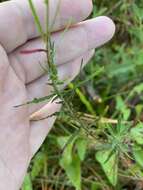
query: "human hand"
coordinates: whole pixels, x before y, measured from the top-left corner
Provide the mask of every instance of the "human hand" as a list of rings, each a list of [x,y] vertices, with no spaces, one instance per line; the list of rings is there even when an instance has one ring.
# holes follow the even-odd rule
[[[0,112],[0,127],[1,131],[0,136],[0,190],[10,189],[15,190],[19,189],[21,185],[30,161],[32,157],[39,148],[52,126],[55,120],[54,116],[42,121],[30,121],[30,116],[35,117],[44,117],[60,110],[60,105],[55,103],[49,103],[46,105],[43,103],[15,108],[14,106],[24,103],[36,97],[42,97],[50,94],[51,86],[44,85],[47,81],[47,76],[41,68],[40,63],[44,65],[46,61],[46,55],[42,51],[35,54],[24,55],[19,53],[23,50],[28,49],[43,49],[45,45],[40,38],[33,19],[27,0],[13,0],[0,4],[0,77],[0,103],[1,107]],[[93,54],[93,49],[98,47],[110,40],[114,33],[115,27],[112,21],[106,17],[100,17],[82,22],[92,11],[92,4],[91,0],[61,0],[60,8],[53,29],[52,40],[54,41],[56,50],[55,61],[57,65],[58,72],[60,80],[68,79],[69,82],[77,75],[80,69],[81,60],[83,59],[85,64],[89,61]],[[33,0],[43,28],[45,24],[45,4],[40,0]],[[50,23],[52,23],[59,0],[50,0]],[[69,29],[61,40],[62,29],[65,27],[72,17],[72,24],[76,24],[76,26]]]

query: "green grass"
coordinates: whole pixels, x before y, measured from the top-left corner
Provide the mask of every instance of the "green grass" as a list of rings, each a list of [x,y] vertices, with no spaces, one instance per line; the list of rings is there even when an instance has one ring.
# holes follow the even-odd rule
[[[35,170],[35,176],[31,177],[34,190],[47,188],[52,189],[63,190],[81,189],[85,190],[108,189],[122,190],[123,189],[143,189],[143,185],[142,181],[143,175],[143,169],[142,158],[143,160],[142,138],[143,124],[141,123],[142,119],[142,110],[143,106],[142,99],[143,84],[142,86],[143,58],[143,52],[142,48],[143,36],[143,24],[142,26],[143,12],[142,1],[131,1],[127,0],[117,1],[112,0],[108,3],[106,0],[100,1],[96,0],[94,3],[93,17],[100,15],[108,15],[115,21],[117,28],[116,34],[113,40],[107,45],[97,50],[95,55],[91,62],[81,74],[82,80],[87,80],[85,84],[77,89],[72,102],[76,111],[80,114],[82,119],[88,127],[88,135],[83,129],[77,134],[75,128],[74,121],[70,118],[61,115],[57,120],[53,129],[47,138],[42,148],[33,160],[32,175]],[[93,73],[98,71],[103,66],[104,70],[93,77],[90,81],[88,80]],[[39,161],[40,156],[42,161],[38,165],[37,169],[34,167]],[[75,83],[80,82],[81,79],[77,78]],[[61,152],[63,146],[65,150]]]
[[[28,175],[25,180],[25,185],[22,190],[74,190],[76,186],[76,190],[120,190],[131,189],[143,190],[143,126],[143,100],[142,96],[143,92],[143,26],[143,0],[109,0],[94,0],[94,9],[91,17],[95,17],[101,15],[108,15],[115,21],[117,29],[116,34],[110,43],[101,48],[97,49],[94,57],[90,63],[76,80],[76,84],[81,82],[81,79],[86,81],[83,86],[79,86],[73,95],[73,99],[72,103],[77,113],[82,121],[87,127],[87,131],[80,129],[78,132],[76,128],[77,125],[73,119],[65,115],[60,114],[54,126],[37,155],[32,160]],[[73,88],[72,84],[69,88]]]

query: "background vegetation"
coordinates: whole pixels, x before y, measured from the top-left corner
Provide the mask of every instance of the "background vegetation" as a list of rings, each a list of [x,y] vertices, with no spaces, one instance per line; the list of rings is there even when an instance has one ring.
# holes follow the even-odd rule
[[[91,17],[95,17],[101,15],[108,15],[115,21],[117,29],[115,37],[109,44],[97,50],[94,57],[89,65],[84,70],[76,80],[76,84],[82,80],[86,80],[83,86],[79,86],[73,94],[73,99],[72,103],[75,110],[81,117],[81,120],[87,125],[87,131],[81,128],[77,131],[75,122],[64,115],[60,115],[42,147],[32,161],[23,186],[23,190],[81,190],[135,190],[142,190],[143,188],[143,107],[143,100],[142,96],[143,92],[143,6],[143,0],[94,0],[94,9]],[[74,83],[69,87],[72,88]]]

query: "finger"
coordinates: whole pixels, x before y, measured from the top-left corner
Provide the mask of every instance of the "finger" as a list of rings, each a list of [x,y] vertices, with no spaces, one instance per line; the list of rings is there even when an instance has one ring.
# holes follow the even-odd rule
[[[55,112],[59,112],[61,107],[61,105],[60,104],[52,103],[53,102],[49,103],[37,113],[37,119],[39,116],[39,120],[41,118],[45,118],[50,115],[50,117],[46,119],[37,121],[32,121],[31,124],[30,138],[31,152],[32,157],[37,151],[38,150],[48,134],[54,123],[56,118],[56,117],[51,115],[55,113]]]
[[[66,64],[64,64],[58,67],[58,71],[59,79],[60,80],[64,81],[64,84],[59,86],[59,88],[64,88],[70,81],[74,79],[76,75],[80,72],[81,67],[81,63],[82,61],[84,66],[89,60],[90,60],[93,55],[94,51],[92,51],[87,53],[83,56],[82,56],[74,61],[72,61]],[[52,86],[49,86],[45,83],[48,81],[48,77],[46,75],[37,80],[27,86],[27,92],[29,99],[29,100],[33,100],[34,98],[38,98],[42,97],[47,96],[50,94],[53,89]],[[30,115],[41,108],[42,106],[46,104],[46,101],[43,102],[38,104],[31,104],[29,107],[29,111]]]
[[[35,38],[35,37],[39,36],[39,34],[32,15],[28,1],[29,0],[13,0],[11,1],[5,2],[0,4],[0,42],[6,50],[8,52],[10,52],[19,46],[23,44],[29,39]],[[89,0],[54,0],[49,0],[49,24],[53,23],[53,20],[56,14],[57,8],[59,5],[58,12],[58,13],[56,17],[55,23],[53,27],[53,32],[62,28],[71,20],[71,23],[75,23],[84,20],[90,13],[92,9],[92,2]],[[44,31],[46,23],[45,20],[46,18],[45,5],[44,1],[40,0],[32,0],[36,9],[39,18],[43,29]]]
[[[58,32],[53,34],[52,37],[52,41],[54,42],[55,48],[55,63],[59,65],[70,61],[77,58],[82,55],[86,52],[94,48],[98,47],[102,45],[111,39],[115,31],[115,26],[112,20],[107,17],[101,16],[103,17],[99,17],[81,23],[71,28],[66,32],[62,35],[63,32]],[[21,49],[22,50],[33,49],[37,49],[35,48],[41,49],[45,48],[45,46],[41,39],[37,39],[32,41],[31,41],[13,53],[10,57],[10,59],[15,70],[17,70],[20,64],[24,69],[24,71],[26,74],[25,82],[28,83],[34,80],[42,75],[44,71],[41,67],[40,62],[45,68],[46,64],[46,53],[44,52],[40,52],[32,54],[20,54]],[[17,63],[15,60],[16,58],[18,61]]]

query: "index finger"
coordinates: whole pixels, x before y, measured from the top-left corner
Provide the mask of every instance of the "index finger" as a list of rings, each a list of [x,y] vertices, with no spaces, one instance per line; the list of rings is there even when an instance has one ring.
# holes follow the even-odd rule
[[[39,36],[41,34],[39,34],[29,5],[28,0],[10,0],[12,1],[5,2],[0,4],[0,42],[6,50],[8,53],[12,51],[19,46],[23,44],[28,40]],[[59,30],[65,27],[69,21],[70,19],[72,23],[72,24],[76,23],[85,19],[90,13],[92,9],[92,1],[90,0],[49,0],[49,21],[50,25],[52,23],[57,10],[58,4],[59,6],[58,13],[53,27],[53,31]],[[45,29],[46,19],[46,12],[44,0],[33,0],[33,3],[36,9],[36,11],[40,20],[43,30]]]

